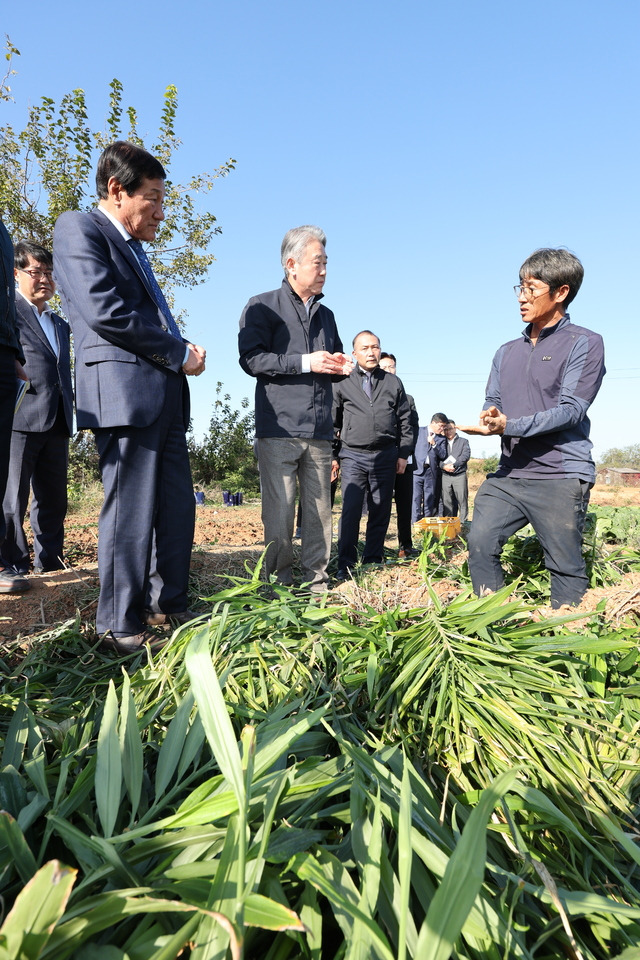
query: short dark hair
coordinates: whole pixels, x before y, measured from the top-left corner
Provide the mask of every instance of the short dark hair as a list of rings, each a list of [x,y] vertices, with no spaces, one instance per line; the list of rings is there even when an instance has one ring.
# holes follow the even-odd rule
[[[569,293],[563,302],[566,307],[571,303],[577,294],[583,281],[584,271],[583,266],[577,257],[565,248],[540,248],[533,252],[525,261],[520,268],[519,275],[521,281],[529,278],[539,280],[549,285],[551,294],[565,284],[569,286]]]
[[[41,264],[49,268],[53,268],[53,260],[51,252],[39,244],[31,241],[23,240],[17,242],[14,247],[14,256],[15,268],[23,270],[26,268],[30,258]]]
[[[430,422],[433,422],[446,424],[450,420],[443,412],[438,412],[433,414]]]
[[[397,363],[397,361],[395,355],[391,353],[385,352],[381,352],[380,360],[386,359],[390,359],[394,362],[392,363]]]
[[[378,343],[380,343],[380,338],[374,333],[371,330],[365,329],[356,334],[352,342],[352,348],[355,348],[355,343],[360,336],[367,334],[374,337],[378,340]]]
[[[456,423],[454,420],[450,419],[446,422],[445,426],[451,426],[455,428],[456,427]]]
[[[108,199],[108,183],[113,176],[118,182],[130,197],[140,186],[144,179],[166,179],[166,173],[161,163],[147,151],[127,141],[116,141],[105,148],[99,159],[96,174],[96,185],[98,196],[102,199]]]

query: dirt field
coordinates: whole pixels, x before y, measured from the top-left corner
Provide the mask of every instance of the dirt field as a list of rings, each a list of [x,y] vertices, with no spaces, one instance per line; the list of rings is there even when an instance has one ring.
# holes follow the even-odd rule
[[[32,589],[24,595],[0,597],[0,643],[13,645],[22,638],[45,632],[67,621],[77,619],[89,638],[93,636],[93,624],[98,593],[97,561],[97,508],[86,514],[73,513],[68,516],[65,546],[69,568],[59,572],[31,577]],[[229,585],[228,575],[247,576],[247,564],[253,569],[263,549],[259,501],[254,501],[240,507],[226,508],[216,501],[197,509],[192,568],[193,606],[206,606],[197,599],[208,596]],[[372,576],[367,601],[383,609],[395,606],[414,607],[429,604],[428,591],[413,562],[392,563]],[[604,597],[612,617],[636,608],[640,603],[640,575],[632,575],[614,589],[589,591],[579,610],[592,612]],[[640,489],[595,485],[591,498],[592,504],[621,506],[640,505]],[[436,590],[446,602],[460,591],[455,583],[439,580]],[[353,585],[348,583],[337,588],[336,595],[346,602],[352,601]],[[391,552],[397,549],[395,519],[393,517],[386,544]],[[454,545],[451,551],[451,564],[461,564],[466,555]],[[471,475],[470,480],[471,495],[475,493],[482,479],[482,475]],[[339,509],[334,509],[334,534],[337,530]]]

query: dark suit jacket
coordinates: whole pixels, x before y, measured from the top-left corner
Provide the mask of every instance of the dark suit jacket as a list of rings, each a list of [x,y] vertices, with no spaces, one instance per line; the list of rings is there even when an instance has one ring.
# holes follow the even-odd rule
[[[436,436],[435,446],[430,445],[428,441],[429,427],[420,427],[414,453],[415,467],[414,475],[421,476],[425,474],[427,470],[425,461],[429,464],[429,468],[434,471],[439,470],[440,461],[446,459],[447,455],[447,449],[446,438],[440,434]]]
[[[453,472],[444,471],[442,464],[439,465],[448,476],[454,476],[466,472],[467,468],[467,463],[470,458],[470,443],[465,439],[457,435],[453,442],[452,449],[452,455],[456,460]],[[448,446],[447,442],[446,449],[446,456],[449,457]]]
[[[70,365],[70,333],[68,324],[55,314],[50,314],[54,324],[59,346],[59,356],[55,354],[30,304],[22,296],[16,295],[16,315],[19,338],[25,355],[25,370],[30,382],[30,387],[14,417],[13,429],[24,432],[45,432],[54,425],[62,396],[64,415],[69,436],[73,431],[73,396]]]
[[[88,213],[72,211],[62,214],[57,221],[54,234],[54,269],[64,308],[73,332],[75,354],[77,428],[147,427],[159,417],[164,402],[168,376],[180,376],[185,354],[185,344],[171,334],[133,251],[109,219],[97,208]],[[185,385],[185,429],[189,420],[188,391]]]

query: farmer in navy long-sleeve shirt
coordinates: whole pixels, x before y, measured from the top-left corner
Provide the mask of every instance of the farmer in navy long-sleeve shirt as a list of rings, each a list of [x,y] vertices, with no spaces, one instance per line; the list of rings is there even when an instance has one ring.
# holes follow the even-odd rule
[[[479,596],[497,590],[505,583],[499,556],[508,537],[530,522],[541,543],[551,580],[551,607],[579,604],[588,586],[582,548],[582,536],[591,487],[595,481],[595,466],[591,456],[590,423],[586,412],[598,393],[605,371],[603,341],[601,335],[572,323],[566,309],[579,291],[584,272],[581,262],[566,249],[536,250],[520,268],[520,284],[515,287],[522,319],[527,325],[522,336],[501,346],[494,357],[478,428],[464,428],[466,432],[502,436],[502,453],[497,471],[485,481],[477,494],[469,543],[469,564],[474,590]]]

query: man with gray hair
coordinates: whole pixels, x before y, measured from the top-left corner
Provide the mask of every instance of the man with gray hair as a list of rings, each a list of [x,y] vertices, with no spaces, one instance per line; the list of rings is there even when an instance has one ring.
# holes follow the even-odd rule
[[[543,248],[535,251],[520,267],[520,283],[514,287],[525,329],[522,335],[500,347],[494,358],[486,390],[486,399],[479,426],[459,428],[465,432],[501,436],[502,453],[497,471],[487,478],[476,495],[469,545],[469,568],[475,593],[481,596],[499,589],[505,583],[499,556],[508,537],[531,522],[543,549],[550,576],[552,608],[579,604],[588,586],[582,547],[582,536],[591,487],[595,481],[595,467],[591,455],[590,424],[587,412],[598,392],[605,372],[603,339],[599,334],[572,323],[567,308],[581,288],[584,270],[577,257],[565,249]]]
[[[302,508],[302,577],[313,592],[325,592],[328,582],[327,569],[331,544],[331,504],[332,378],[348,375],[354,364],[343,352],[333,313],[320,302],[326,277],[326,236],[319,227],[306,225],[287,231],[280,250],[285,277],[280,288],[251,298],[241,315],[239,338],[240,365],[246,373],[256,378],[255,409],[257,448],[261,481],[262,515],[266,545],[265,570],[267,577],[274,573],[281,584],[292,584],[294,515],[297,479],[299,483]]]

